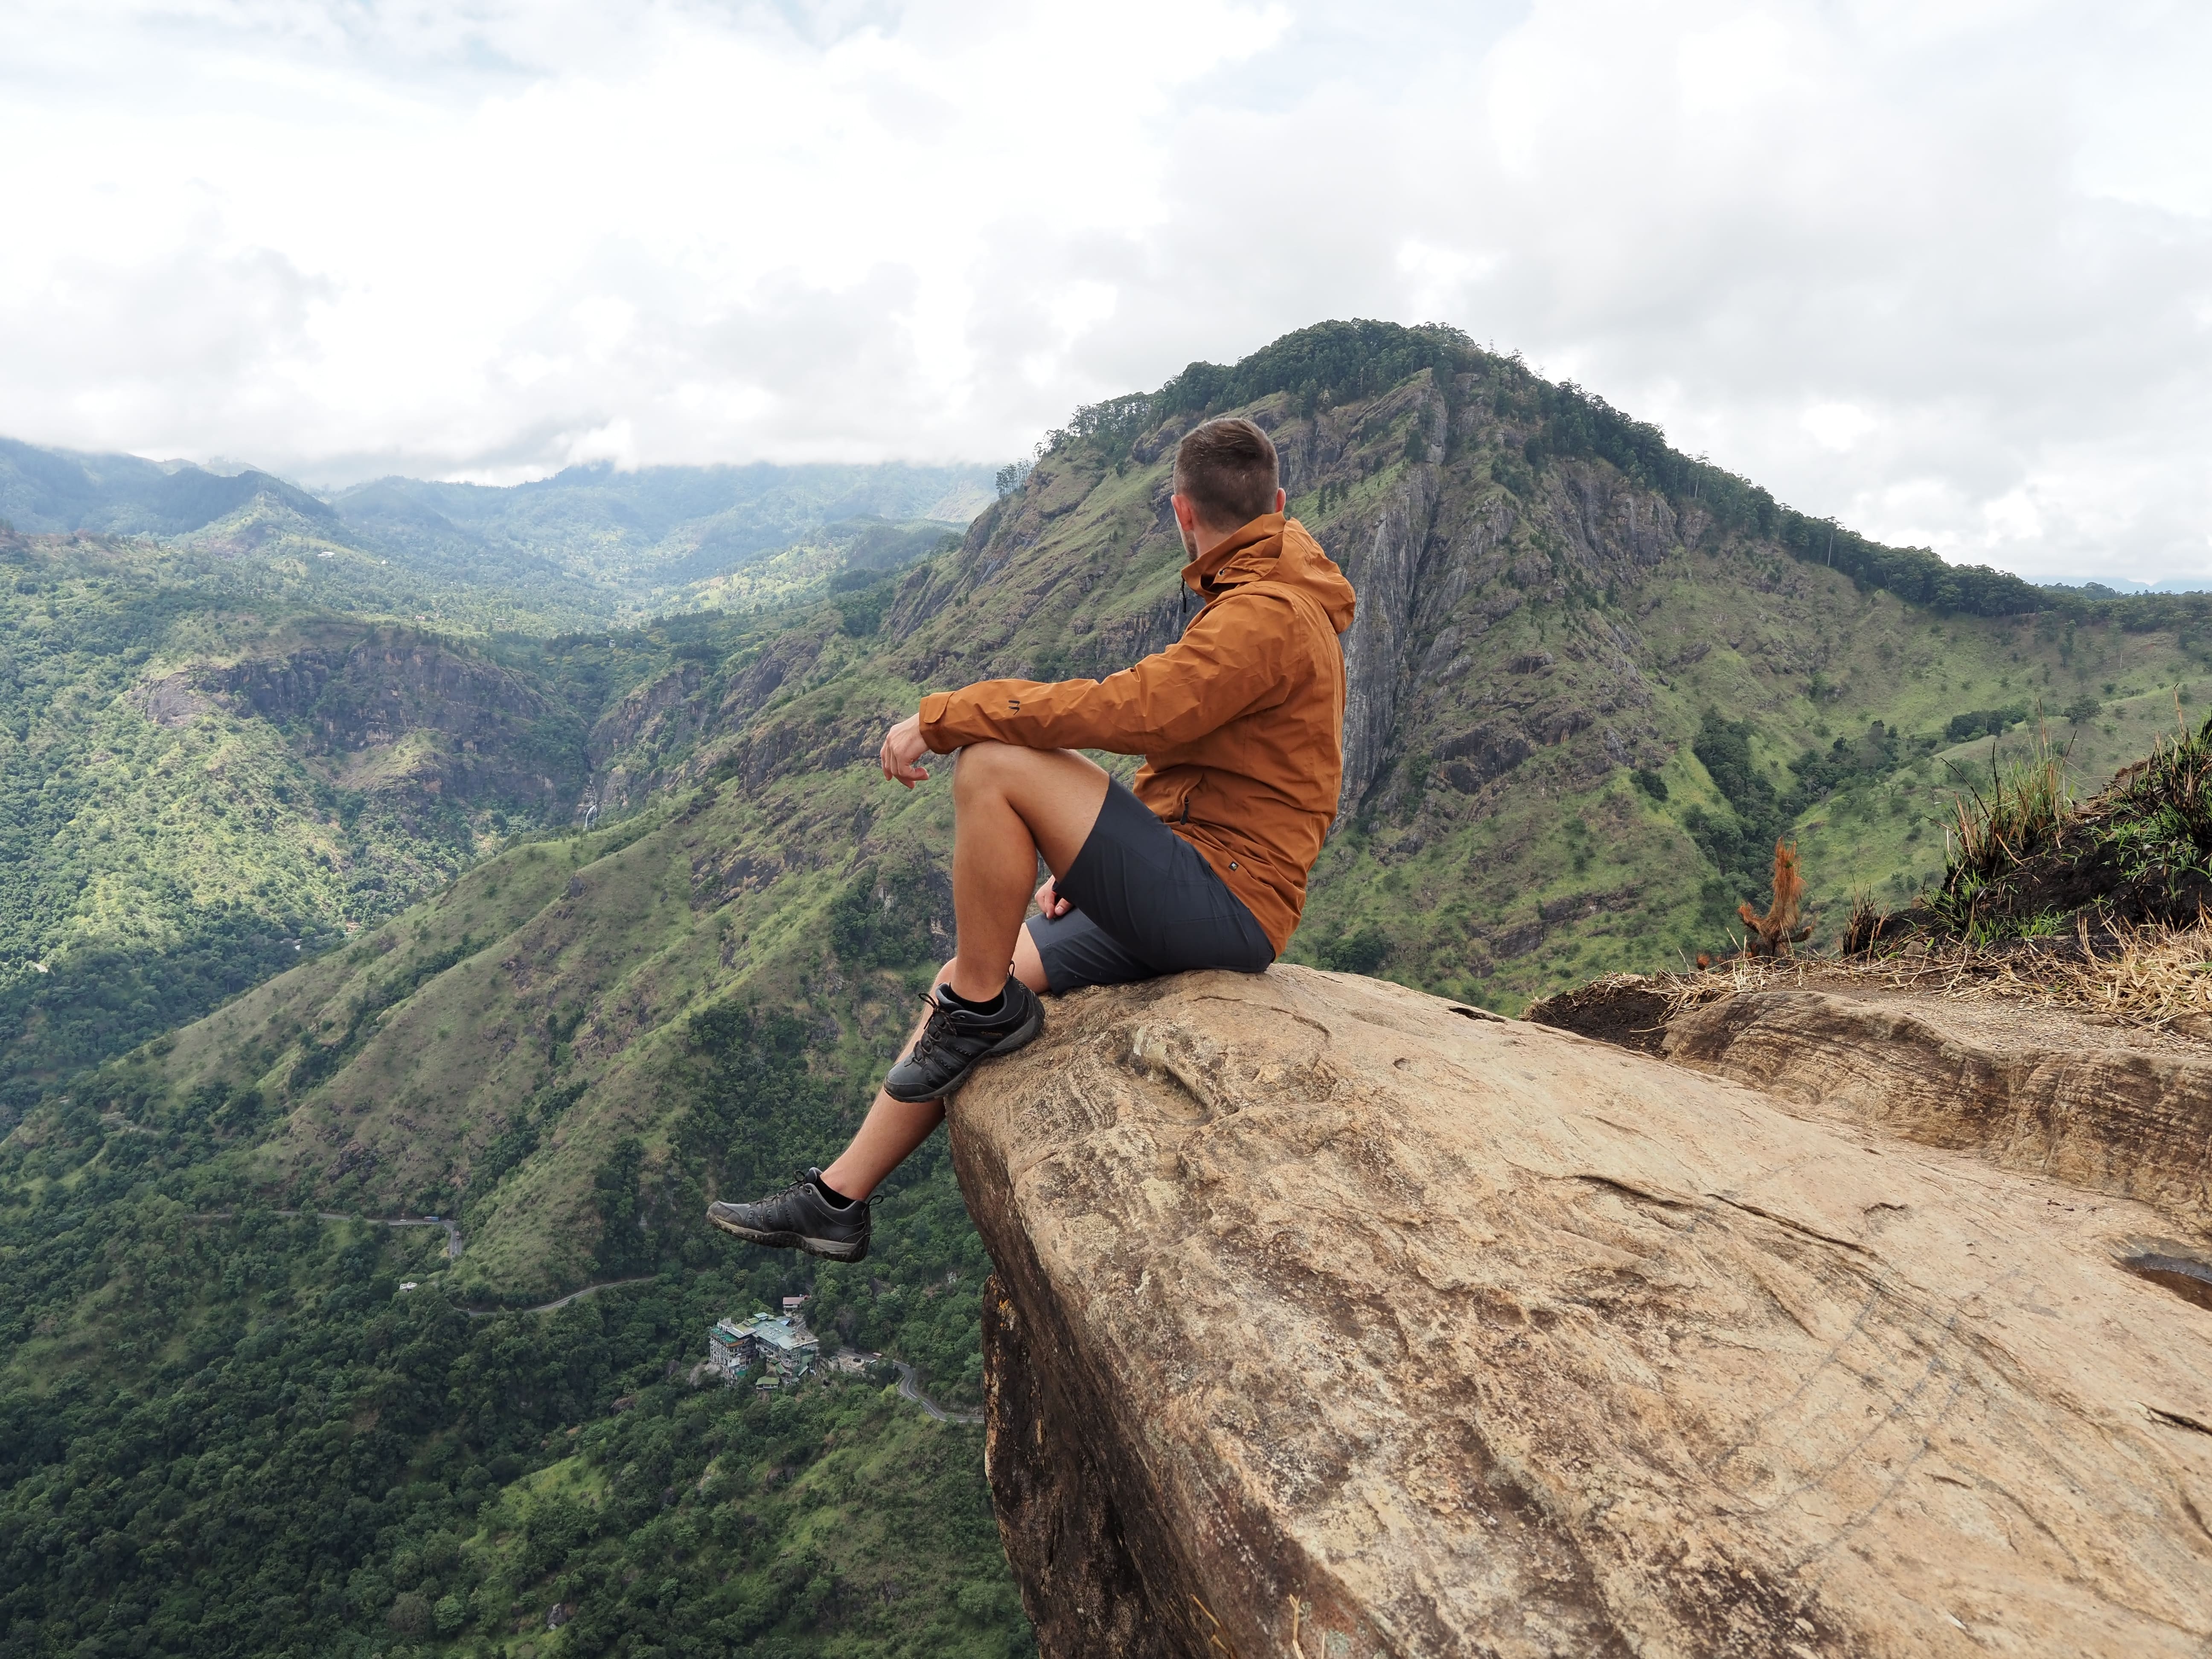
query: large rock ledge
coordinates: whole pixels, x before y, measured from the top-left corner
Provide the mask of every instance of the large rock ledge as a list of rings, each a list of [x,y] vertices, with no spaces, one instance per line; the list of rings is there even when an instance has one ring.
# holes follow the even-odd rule
[[[987,1296],[990,1479],[1007,1548],[1047,1655],[1261,1656],[2202,1653],[2212,1638],[2212,1314],[2120,1267],[2118,1255],[2160,1224],[2154,1211],[1898,1138],[1840,1109],[1792,1103],[1563,1032],[1492,1018],[1376,981],[1278,966],[1260,977],[1206,974],[1059,1000],[1039,1043],[977,1075],[951,1113],[963,1188],[999,1269]]]
[[[2151,1204],[2185,1232],[2212,1235],[2212,1043],[2090,1020],[2075,1011],[2013,1001],[1947,996],[1838,977],[1672,1001],[1658,981],[1623,975],[1534,1006],[1531,1019],[1642,1050],[1801,1104],[1829,1106],[1913,1141],[1972,1150],[2002,1167],[2049,1176],[2091,1191]]]

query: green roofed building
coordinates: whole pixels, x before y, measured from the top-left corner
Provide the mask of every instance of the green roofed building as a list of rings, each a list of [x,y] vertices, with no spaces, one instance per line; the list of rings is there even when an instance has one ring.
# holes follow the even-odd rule
[[[770,1372],[781,1380],[793,1381],[811,1373],[819,1358],[820,1343],[797,1313],[777,1316],[763,1312],[741,1324],[726,1316],[708,1330],[708,1366],[726,1382],[736,1382],[757,1363],[764,1363]]]

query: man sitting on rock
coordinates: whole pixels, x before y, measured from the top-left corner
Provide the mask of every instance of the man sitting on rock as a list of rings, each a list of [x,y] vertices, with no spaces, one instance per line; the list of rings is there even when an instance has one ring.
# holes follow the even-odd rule
[[[1043,1024],[1039,996],[1202,969],[1264,970],[1297,927],[1309,873],[1339,805],[1346,673],[1338,637],[1354,615],[1352,586],[1300,523],[1285,517],[1276,453],[1266,434],[1249,421],[1223,418],[1200,426],[1177,448],[1171,506],[1190,558],[1181,576],[1204,604],[1174,645],[1103,681],[992,680],[924,697],[919,713],[890,728],[880,751],[884,775],[909,788],[926,779],[923,753],[958,753],[954,769],[956,956],[939,974],[927,1014],[849,1146],[830,1165],[757,1202],[711,1204],[713,1224],[750,1242],[857,1262],[869,1249],[871,1194],[944,1120],[945,1105],[979,1061],[1027,1045]],[[1132,792],[1076,750],[1145,755]],[[1053,874],[1034,895],[1039,913],[1024,921],[1039,857]]]

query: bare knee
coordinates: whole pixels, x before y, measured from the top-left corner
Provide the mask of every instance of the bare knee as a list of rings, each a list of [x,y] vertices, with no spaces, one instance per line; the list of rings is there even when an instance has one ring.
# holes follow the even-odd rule
[[[980,791],[1003,793],[1008,781],[1018,771],[1022,763],[1035,752],[1015,745],[993,740],[966,745],[958,751],[955,763],[954,784],[956,793],[973,794]]]

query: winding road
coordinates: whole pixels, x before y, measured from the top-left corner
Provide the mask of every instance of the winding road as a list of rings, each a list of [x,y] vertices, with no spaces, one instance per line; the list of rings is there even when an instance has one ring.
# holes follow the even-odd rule
[[[897,1369],[901,1378],[898,1389],[900,1397],[919,1405],[928,1416],[937,1420],[963,1425],[979,1425],[984,1421],[983,1414],[948,1412],[921,1393],[916,1384],[915,1367],[894,1358],[890,1361]]]
[[[443,1227],[447,1236],[447,1259],[459,1260],[465,1248],[459,1223],[447,1218],[375,1218],[338,1212],[279,1210],[270,1212],[287,1218],[311,1213],[321,1220],[331,1222],[356,1221],[391,1227]],[[539,1314],[550,1312],[610,1288],[652,1281],[653,1274],[594,1283],[538,1306],[520,1309],[459,1309],[468,1318],[477,1319],[511,1314]],[[234,1212],[198,1212],[191,1218],[210,1220],[238,1218]],[[936,1408],[923,1402],[934,1413]]]
[[[580,1299],[589,1297],[602,1290],[626,1285],[651,1282],[653,1274],[592,1284],[545,1304],[525,1309],[461,1309],[467,1317],[474,1319],[488,1318],[509,1314],[541,1314],[556,1310]]]

